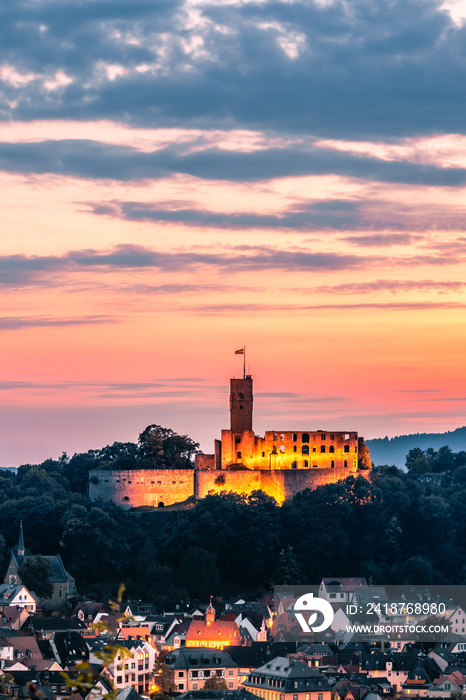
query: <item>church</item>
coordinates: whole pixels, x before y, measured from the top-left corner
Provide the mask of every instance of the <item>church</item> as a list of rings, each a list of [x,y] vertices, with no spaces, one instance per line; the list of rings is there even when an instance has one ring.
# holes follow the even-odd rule
[[[61,606],[66,603],[69,598],[77,594],[75,580],[66,570],[59,554],[52,556],[43,556],[42,558],[49,564],[50,570],[50,579],[53,591],[51,598],[40,598],[39,601],[44,609],[54,609]],[[5,584],[14,585],[23,584],[18,572],[21,566],[28,558],[25,552],[23,529],[22,520],[20,523],[18,546],[12,550],[10,561],[4,579]]]

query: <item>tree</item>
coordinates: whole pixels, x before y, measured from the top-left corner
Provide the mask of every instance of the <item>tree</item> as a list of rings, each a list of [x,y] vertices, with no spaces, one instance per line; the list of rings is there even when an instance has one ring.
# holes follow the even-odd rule
[[[410,450],[406,458],[406,467],[409,473],[418,474],[426,473],[430,472],[430,463],[428,458],[422,449],[417,447]]]
[[[44,598],[51,598],[53,594],[53,586],[50,579],[52,572],[49,562],[43,557],[39,555],[33,555],[27,557],[18,569],[18,574],[22,582],[29,590],[34,592],[38,596]]]
[[[206,680],[204,684],[204,690],[226,690],[227,686],[224,678],[217,676],[212,676]]]
[[[165,664],[165,659],[168,653],[168,650],[162,650],[159,654],[158,658],[151,676],[150,688],[152,697],[154,696],[158,698],[163,695],[170,695],[177,690],[174,681],[174,670]]]
[[[155,468],[193,468],[193,457],[199,450],[199,445],[186,435],[180,435],[170,429],[164,428],[158,425],[153,424],[148,426],[139,436],[139,454],[144,466]]]
[[[369,449],[363,440],[359,438],[358,445],[358,468],[361,469],[366,470],[370,469],[372,465],[370,457]]]

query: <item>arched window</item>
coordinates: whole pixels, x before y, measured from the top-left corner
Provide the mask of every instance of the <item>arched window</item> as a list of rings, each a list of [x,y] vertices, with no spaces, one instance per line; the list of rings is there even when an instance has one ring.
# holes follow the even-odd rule
[[[332,453],[334,453],[334,447],[332,444],[329,448],[329,452]]]
[[[237,458],[240,459],[241,459],[242,455],[241,451],[238,451],[237,454]]]
[[[309,446],[307,445],[302,445],[302,452],[303,456],[304,454],[308,455],[309,453]]]
[[[349,452],[349,445],[345,445],[344,448],[344,452],[347,453]]]
[[[302,436],[302,443],[309,443],[309,434],[307,433],[303,433]]]

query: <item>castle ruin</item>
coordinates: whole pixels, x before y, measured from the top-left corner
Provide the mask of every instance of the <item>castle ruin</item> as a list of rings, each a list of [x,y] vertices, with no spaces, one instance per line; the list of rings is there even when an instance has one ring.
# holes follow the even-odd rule
[[[224,491],[249,494],[255,490],[262,490],[280,503],[303,490],[338,481],[350,475],[361,475],[368,477],[370,473],[370,463],[360,459],[360,450],[364,440],[354,431],[315,430],[295,431],[274,430],[266,432],[263,438],[253,432],[253,380],[249,374],[240,379],[230,379],[230,428],[221,432],[221,439],[214,440],[214,454],[196,454],[194,469],[151,469],[110,471],[94,470],[89,473],[89,494],[91,499],[111,500],[127,507],[146,505],[157,507],[181,502],[193,496],[199,498]]]

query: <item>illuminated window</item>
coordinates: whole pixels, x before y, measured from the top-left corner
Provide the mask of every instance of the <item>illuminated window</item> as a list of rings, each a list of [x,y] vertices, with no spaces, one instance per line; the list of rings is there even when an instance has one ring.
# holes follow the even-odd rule
[[[280,453],[285,453],[285,447],[286,446],[282,445],[280,447]]]

